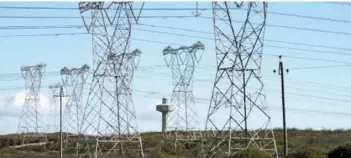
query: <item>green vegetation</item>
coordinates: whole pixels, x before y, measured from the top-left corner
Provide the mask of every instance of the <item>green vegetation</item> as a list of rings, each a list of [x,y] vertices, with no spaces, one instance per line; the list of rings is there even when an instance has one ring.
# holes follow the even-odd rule
[[[346,152],[351,152],[351,143],[346,141],[351,140],[351,130],[321,130],[317,131],[309,129],[303,130],[293,129],[289,129],[288,132],[289,158],[326,158],[330,155],[336,156],[345,155]],[[59,138],[57,133],[55,134],[49,134],[48,139],[49,143],[39,146],[28,146],[15,149],[9,147],[13,145],[18,145],[21,143],[19,135],[8,135],[0,136],[0,158],[44,158],[57,157],[59,154]],[[179,147],[177,152],[173,152],[171,145],[164,145],[160,147],[161,139],[162,141],[162,134],[158,132],[149,132],[142,134],[144,152],[146,157],[151,158],[188,158],[196,157],[202,154],[201,150],[201,143],[197,142]],[[258,150],[253,149],[249,149],[244,151],[238,152],[237,157],[240,158],[271,158],[270,156]],[[283,152],[283,134],[281,129],[275,129],[275,134],[276,142],[279,153]],[[68,158],[72,158],[75,151],[75,146],[73,142],[65,145],[64,156]],[[39,142],[35,140],[30,140],[31,143]],[[206,142],[205,146],[209,144]]]
[[[324,157],[326,158],[327,156],[326,152],[328,152],[321,149],[313,147],[305,146],[304,147],[300,147],[299,149],[294,152],[290,153],[288,158],[324,158]]]
[[[351,143],[349,142],[345,142],[345,143],[339,146],[338,146],[330,151],[329,154],[330,157],[346,157],[347,152],[348,153],[351,153]]]
[[[274,157],[262,151],[255,149],[247,149],[249,150],[245,150],[238,153],[236,157],[239,158],[259,158],[257,157],[262,158],[274,158]]]

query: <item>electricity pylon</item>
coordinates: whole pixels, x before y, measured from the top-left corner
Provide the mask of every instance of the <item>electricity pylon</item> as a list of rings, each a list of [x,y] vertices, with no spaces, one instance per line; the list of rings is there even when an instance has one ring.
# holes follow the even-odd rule
[[[112,156],[127,157],[132,155],[132,157],[144,157],[142,143],[136,120],[136,114],[132,97],[132,81],[134,72],[137,67],[141,52],[139,50],[129,51],[131,31],[131,24],[138,19],[134,15],[132,2],[79,2],[79,8],[82,15],[83,21],[89,33],[91,33],[93,38],[93,76],[90,88],[87,102],[82,120],[82,132],[86,134],[90,133],[90,135],[86,135],[85,143],[79,150],[78,156],[103,157]]]
[[[21,134],[22,144],[34,142],[38,143],[43,141],[47,143],[47,137],[44,133],[44,128],[45,124],[43,120],[43,116],[40,113],[40,96],[41,80],[45,70],[46,64],[37,64],[39,65],[26,66],[22,66],[20,69],[23,77],[25,81],[25,98],[23,106],[19,124],[18,129],[19,134]]]
[[[240,151],[249,148],[255,148],[266,152],[277,157],[277,150],[274,135],[271,126],[271,118],[266,112],[266,103],[264,94],[262,93],[263,87],[262,79],[260,75],[263,45],[267,11],[267,2],[212,2],[213,10],[217,64],[217,70],[212,95],[205,127],[207,132],[213,132],[211,136],[207,141],[213,141],[211,146],[206,146],[208,153],[207,157],[231,157]]]
[[[177,48],[173,48],[169,46],[164,49],[163,52],[167,66],[171,68],[172,72],[173,90],[171,98],[171,111],[172,111],[167,119],[169,124],[166,129],[165,142],[169,142],[165,146],[171,146],[173,150],[177,153],[178,149],[181,149],[185,147],[184,145],[191,145],[202,140],[202,136],[197,125],[199,125],[197,113],[194,100],[193,89],[193,78],[194,74],[195,66],[200,60],[202,56],[203,52],[205,48],[201,42],[197,42],[191,46],[185,46]]]
[[[74,144],[77,150],[79,150],[79,143],[77,137],[81,135],[81,126],[83,109],[82,100],[83,89],[87,79],[89,71],[90,66],[86,65],[86,64],[79,68],[73,68],[69,69],[65,67],[60,71],[62,80],[63,87],[65,92],[63,93],[69,96],[66,103],[64,112],[63,121],[63,127],[64,127],[63,131],[66,132],[64,138],[65,145],[65,149],[70,144]],[[76,139],[71,139],[71,137],[76,137]]]

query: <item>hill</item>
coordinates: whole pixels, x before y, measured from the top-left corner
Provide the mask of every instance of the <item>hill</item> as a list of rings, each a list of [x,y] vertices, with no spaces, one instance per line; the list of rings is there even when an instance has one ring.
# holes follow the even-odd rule
[[[350,140],[351,140],[351,130],[317,130],[307,129],[303,130],[295,129],[289,129],[288,132],[289,158],[327,158],[328,152]],[[57,157],[59,154],[59,141],[57,132],[48,135],[49,144],[33,147],[24,147],[15,149],[9,147],[20,143],[18,135],[13,134],[0,136],[0,158],[42,158]],[[162,138],[162,134],[158,132],[149,132],[147,133],[142,133],[143,145],[146,158],[147,157],[157,158],[170,157],[176,157],[175,153],[164,151],[159,153],[158,147]],[[283,134],[281,129],[274,129],[277,147],[279,152],[283,152]],[[178,154],[180,157],[194,157],[194,151],[191,147]],[[73,157],[74,149],[74,145],[68,145],[64,152],[65,158]]]

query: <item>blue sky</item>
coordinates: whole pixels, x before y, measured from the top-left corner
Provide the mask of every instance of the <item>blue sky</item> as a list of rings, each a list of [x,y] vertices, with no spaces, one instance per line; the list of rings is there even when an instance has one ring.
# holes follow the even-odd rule
[[[210,66],[216,65],[213,40],[203,39],[150,32],[155,31],[213,38],[213,34],[184,31],[157,27],[149,27],[153,25],[189,29],[207,32],[213,32],[212,19],[193,18],[141,18],[139,22],[146,25],[133,26],[131,50],[137,48],[142,51],[142,55],[139,66],[158,66],[149,69],[141,68],[136,71],[133,84],[134,90],[134,100],[137,113],[139,127],[140,131],[151,131],[160,130],[160,120],[161,114],[155,111],[155,104],[160,103],[163,96],[170,96],[172,89],[171,69],[159,65],[165,65],[161,51],[170,43],[181,45],[191,45],[198,41],[204,42],[205,48],[203,58],[195,70],[194,89],[194,95],[198,98],[210,98],[215,74],[215,68]],[[36,30],[22,29],[10,30],[0,29],[0,64],[0,112],[0,133],[11,133],[16,132],[20,113],[18,107],[14,109],[15,98],[23,89],[18,88],[8,89],[12,87],[24,87],[24,82],[20,75],[20,65],[31,65],[43,62],[47,64],[46,72],[57,72],[63,67],[80,67],[86,63],[91,65],[92,61],[91,35],[51,36],[21,37],[1,37],[8,35],[36,34],[75,33],[86,32],[85,28],[56,29],[40,29]],[[346,80],[351,77],[348,71],[349,67],[338,67],[314,69],[292,69],[286,76],[286,104],[288,109],[306,109],[305,111],[299,110],[287,110],[287,121],[288,127],[305,128],[349,128],[347,123],[351,121],[351,117],[345,115],[310,112],[307,111],[320,111],[332,113],[347,113],[351,110],[349,103],[350,83]],[[282,54],[285,68],[293,68],[338,65],[345,65],[345,63],[318,61],[299,59],[288,57],[300,57],[321,60],[334,60],[348,63],[350,55],[341,55],[336,53],[349,53],[344,50],[278,43],[271,40],[349,48],[350,35],[274,27],[274,25],[288,26],[348,33],[351,23],[345,23],[278,15],[269,13],[267,19],[264,54]],[[2,16],[60,16],[79,17],[68,19],[58,18],[54,19],[44,18],[40,19],[24,18],[0,18],[1,26],[40,26],[83,25],[78,9],[74,10],[61,10],[1,9]],[[268,12],[275,12],[347,20],[351,21],[351,17],[347,16],[351,6],[322,3],[283,3],[271,2],[268,7]],[[278,68],[279,57],[268,55],[263,55],[262,72],[268,104],[271,108],[272,123],[273,127],[281,127],[280,77],[271,71]],[[0,6],[32,6],[77,8],[77,2],[61,2],[59,3],[0,3]],[[144,8],[170,8],[195,7],[195,2],[147,2]],[[144,10],[141,16],[191,16],[193,11],[156,11]],[[61,80],[60,76],[56,73],[56,75],[45,75],[42,81],[41,93],[50,99],[50,92],[47,86]],[[209,102],[201,101],[196,104],[200,121],[199,128],[203,128]],[[309,51],[302,51],[283,48],[276,48],[276,46],[321,51],[336,52],[332,54],[326,54]],[[212,10],[202,11],[201,16],[212,17]],[[212,3],[201,2],[198,7],[205,8],[210,8]],[[141,41],[143,40],[159,41],[161,43]],[[159,92],[146,94],[140,91]],[[135,3],[137,8],[141,3]],[[17,73],[11,76],[7,73]]]

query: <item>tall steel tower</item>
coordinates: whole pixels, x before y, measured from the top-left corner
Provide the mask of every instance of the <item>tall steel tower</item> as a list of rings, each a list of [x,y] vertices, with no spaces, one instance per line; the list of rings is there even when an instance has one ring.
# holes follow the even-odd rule
[[[23,145],[24,144],[32,142],[40,142],[47,141],[47,137],[44,133],[44,128],[45,124],[41,117],[43,117],[40,113],[40,96],[41,80],[45,70],[46,64],[37,64],[39,65],[27,66],[22,66],[20,69],[23,77],[25,81],[25,98],[21,116],[18,128],[18,131],[21,135]]]
[[[263,87],[262,79],[260,75],[261,65],[267,10],[267,2],[213,2],[213,16],[217,62],[217,70],[210,104],[206,124],[206,131],[213,131],[212,140],[214,141],[209,149],[208,157],[220,156],[227,157],[235,155],[239,151],[248,148],[256,148],[267,152],[273,155],[277,155],[277,151],[273,131],[271,128],[271,118],[266,112],[265,97],[262,93]]]
[[[81,127],[83,107],[82,99],[83,89],[87,79],[89,71],[89,66],[85,64],[82,67],[69,69],[65,67],[60,71],[64,90],[64,94],[69,96],[65,107],[63,119],[63,127],[64,127],[63,131],[66,132],[64,139],[66,148],[69,143],[75,143],[77,151],[79,148],[79,144],[78,139],[71,139],[71,137],[76,137],[81,135]]]
[[[171,108],[172,112],[170,114],[168,118],[169,125],[167,126],[166,139],[170,144],[166,144],[172,146],[175,152],[178,148],[185,148],[180,144],[185,145],[184,143],[194,143],[194,141],[198,141],[202,140],[202,137],[198,127],[195,127],[199,124],[198,119],[197,111],[196,111],[193,93],[193,77],[195,68],[195,64],[199,62],[202,56],[203,52],[205,48],[201,42],[197,42],[191,46],[185,46],[177,48],[172,48],[169,46],[164,49],[163,52],[167,65],[171,68],[172,72],[173,87],[173,91],[171,99]]]
[[[144,157],[141,138],[137,127],[136,116],[132,95],[132,81],[134,72],[138,64],[139,57],[141,53],[139,50],[129,51],[131,31],[131,25],[136,19],[133,11],[132,2],[80,2],[79,7],[88,32],[92,34],[93,40],[93,77],[84,114],[82,120],[82,132],[86,134],[89,133],[92,135],[86,137],[85,143],[79,151],[80,156],[88,155],[98,157],[112,156],[126,157],[130,156],[135,157]]]

